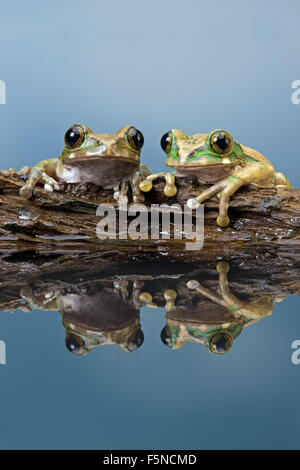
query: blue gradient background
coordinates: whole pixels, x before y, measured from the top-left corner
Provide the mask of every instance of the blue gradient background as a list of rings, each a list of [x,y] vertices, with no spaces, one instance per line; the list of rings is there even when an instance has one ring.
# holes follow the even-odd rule
[[[7,105],[0,105],[2,168],[33,164],[43,158],[57,156],[62,149],[64,131],[74,122],[82,122],[98,132],[114,132],[124,125],[133,124],[144,132],[145,142],[142,158],[154,171],[163,168],[164,157],[159,145],[161,135],[171,127],[180,128],[189,134],[221,127],[230,130],[237,140],[263,152],[279,170],[287,174],[294,185],[299,187],[299,125],[300,107],[291,103],[292,80],[299,79],[300,3],[296,0],[286,2],[273,0],[179,1],[57,1],[48,2],[28,1],[2,2],[0,18],[0,77],[7,85]],[[146,337],[144,347],[130,355],[111,347],[103,348],[84,358],[75,358],[64,347],[64,332],[58,313],[36,312],[26,315],[20,312],[11,317],[6,313],[1,313],[0,338],[7,342],[8,365],[0,367],[1,394],[0,409],[0,448],[299,448],[300,437],[299,382],[300,367],[293,366],[290,359],[292,341],[300,336],[299,298],[289,298],[276,307],[272,316],[244,330],[231,352],[223,358],[212,357],[200,346],[188,344],[178,351],[169,351],[160,342],[159,333],[165,321],[161,311],[143,311],[142,322]]]

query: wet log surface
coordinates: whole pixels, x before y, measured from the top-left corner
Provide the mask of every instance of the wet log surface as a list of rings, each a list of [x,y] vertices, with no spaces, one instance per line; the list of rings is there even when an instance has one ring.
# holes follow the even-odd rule
[[[189,303],[193,295],[186,285],[189,280],[196,279],[207,287],[218,290],[218,274],[216,266],[221,257],[206,260],[200,259],[181,260],[176,257],[166,258],[152,253],[125,251],[112,250],[108,251],[103,246],[102,250],[92,251],[47,252],[23,251],[11,253],[3,253],[0,259],[0,310],[13,311],[24,306],[24,302],[21,293],[22,288],[30,287],[37,297],[47,291],[60,293],[73,292],[79,294],[90,288],[96,288],[108,285],[112,286],[115,281],[142,282],[144,286],[143,290],[149,291],[158,305],[163,306],[165,302],[163,294],[165,289],[174,289],[178,294],[177,305]],[[230,290],[240,298],[253,298],[264,295],[273,295],[284,297],[290,295],[300,295],[300,261],[292,257],[273,255],[268,253],[241,258],[233,257],[222,258],[229,262],[230,268],[228,275]]]
[[[77,250],[87,246],[102,247],[104,242],[98,239],[96,233],[96,226],[100,219],[95,213],[99,203],[109,203],[117,206],[112,190],[104,190],[92,184],[63,184],[60,192],[48,193],[40,186],[36,187],[33,197],[29,201],[19,195],[19,189],[25,182],[20,176],[7,176],[4,171],[0,171],[0,251],[29,250],[27,249],[43,250],[47,247],[52,250],[64,249]],[[300,248],[300,190],[268,189],[243,187],[231,198],[229,212],[231,223],[227,228],[219,228],[216,223],[219,202],[217,196],[205,202],[205,250],[201,250],[201,257],[213,256],[217,253],[230,254],[238,253],[243,254],[252,250],[274,251]],[[149,208],[151,204],[184,204],[189,198],[194,197],[209,186],[199,185],[189,178],[176,178],[178,192],[175,197],[167,198],[163,193],[164,179],[159,179],[154,182],[152,191],[145,194],[145,203]],[[198,257],[200,253],[183,253],[184,240],[148,240],[107,240],[108,245],[123,245],[123,250],[145,250],[150,253],[172,252],[187,259]]]

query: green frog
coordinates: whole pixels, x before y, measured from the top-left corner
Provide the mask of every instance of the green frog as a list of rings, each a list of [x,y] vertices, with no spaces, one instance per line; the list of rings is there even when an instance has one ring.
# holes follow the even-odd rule
[[[226,261],[222,261],[217,264],[217,270],[219,274],[219,291],[215,292],[211,289],[203,286],[196,280],[191,280],[187,282],[187,287],[201,296],[199,302],[187,304],[167,311],[166,320],[166,324],[161,333],[161,338],[163,343],[172,349],[177,349],[181,347],[189,341],[203,344],[207,350],[214,354],[218,355],[227,353],[231,348],[235,339],[240,335],[244,327],[248,326],[273,313],[273,303],[282,301],[284,297],[265,295],[252,300],[241,300],[234,295],[230,290],[228,282],[228,277],[229,265]]]
[[[274,187],[279,186],[292,188],[291,184],[287,178],[281,173],[276,172],[274,168],[267,158],[257,151],[248,147],[243,146],[233,139],[230,133],[225,130],[219,129],[213,131],[208,134],[197,134],[190,136],[177,129],[172,129],[161,137],[161,147],[167,156],[166,166],[177,170],[176,176],[191,176],[196,177],[199,183],[212,183],[212,186],[194,198],[188,199],[187,204],[191,209],[197,208],[199,204],[216,195],[219,195],[219,214],[216,223],[221,227],[226,227],[230,222],[228,215],[228,207],[230,198],[241,186],[251,184],[262,187]],[[140,185],[141,191],[151,191],[152,183],[158,176],[164,176],[166,180],[166,187],[165,194],[172,196],[176,194],[177,190],[175,182],[171,178],[172,173],[165,174],[159,173],[148,176]]]
[[[131,186],[134,202],[142,202],[144,198],[140,191],[139,182],[152,172],[146,166],[140,162],[140,155],[144,140],[143,134],[133,126],[125,126],[115,134],[101,134],[92,132],[90,128],[82,124],[73,124],[64,135],[65,146],[62,152],[58,157],[41,161],[32,167],[23,167],[17,174],[27,177],[27,181],[20,190],[21,196],[30,198],[37,183],[43,183],[46,191],[60,190],[59,182],[74,183],[93,183],[107,189],[114,188],[114,198],[119,201],[127,201],[128,184]],[[11,168],[10,172],[15,172]]]

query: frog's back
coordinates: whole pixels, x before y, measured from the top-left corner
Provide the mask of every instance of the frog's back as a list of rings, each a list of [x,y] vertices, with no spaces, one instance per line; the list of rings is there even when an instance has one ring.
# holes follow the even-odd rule
[[[242,149],[244,154],[249,156],[254,159],[262,163],[268,164],[269,166],[273,166],[272,165],[266,157],[256,150],[245,146],[243,145],[241,145]]]

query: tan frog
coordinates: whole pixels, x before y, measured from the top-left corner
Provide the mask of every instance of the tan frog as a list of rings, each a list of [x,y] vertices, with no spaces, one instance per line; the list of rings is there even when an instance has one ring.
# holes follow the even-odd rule
[[[125,126],[115,134],[101,134],[92,132],[87,126],[80,124],[73,124],[65,134],[65,146],[58,158],[53,158],[41,161],[32,167],[23,167],[17,174],[27,176],[27,181],[20,190],[20,194],[27,198],[31,198],[35,185],[40,182],[44,184],[44,189],[50,192],[60,189],[59,182],[74,183],[93,183],[107,189],[114,188],[114,198],[119,200],[121,196],[127,200],[128,185],[132,187],[133,200],[140,203],[144,199],[139,188],[139,182],[152,172],[144,164],[140,163],[140,154],[144,141],[142,133],[133,126]]]

